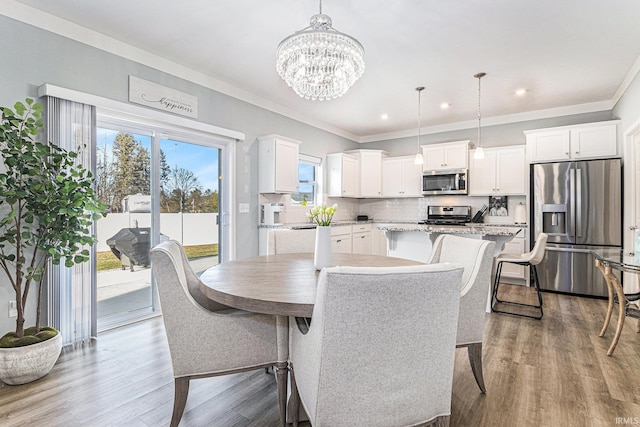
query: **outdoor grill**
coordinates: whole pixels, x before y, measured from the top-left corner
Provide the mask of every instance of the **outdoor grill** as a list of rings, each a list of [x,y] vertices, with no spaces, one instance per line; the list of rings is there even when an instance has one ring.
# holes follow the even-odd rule
[[[141,228],[124,228],[119,231],[113,236],[106,241],[114,255],[120,259],[122,269],[124,269],[127,263],[133,272],[133,266],[136,265],[147,267],[150,265],[149,255],[150,245],[150,227],[143,227]],[[169,238],[161,233],[159,241],[164,241]]]

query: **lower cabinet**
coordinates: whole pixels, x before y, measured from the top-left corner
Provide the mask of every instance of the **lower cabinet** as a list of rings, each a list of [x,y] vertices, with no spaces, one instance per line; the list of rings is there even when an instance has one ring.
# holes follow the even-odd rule
[[[340,226],[331,226],[331,233],[332,249],[333,253],[352,253],[352,225],[342,225]]]
[[[372,228],[371,224],[357,224],[352,226],[352,253],[357,254],[365,254],[369,255],[372,254]]]

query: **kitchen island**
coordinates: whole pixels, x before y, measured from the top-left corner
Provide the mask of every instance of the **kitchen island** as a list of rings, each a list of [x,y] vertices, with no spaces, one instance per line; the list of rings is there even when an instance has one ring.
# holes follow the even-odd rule
[[[491,240],[496,242],[494,257],[502,251],[504,244],[523,231],[523,227],[518,225],[471,224],[465,225],[432,225],[413,223],[375,223],[376,227],[385,233],[387,240],[387,252],[388,256],[404,258],[427,263],[435,239],[441,234],[453,234],[476,239]]]

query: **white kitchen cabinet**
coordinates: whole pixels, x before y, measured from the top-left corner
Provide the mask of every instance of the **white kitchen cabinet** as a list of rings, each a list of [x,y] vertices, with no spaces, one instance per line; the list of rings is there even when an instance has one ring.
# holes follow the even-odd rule
[[[459,169],[464,169],[468,168],[468,161],[469,141],[460,141],[454,142],[427,145],[422,147],[424,161],[423,168],[424,171]]]
[[[372,254],[373,247],[372,246],[372,228],[371,224],[357,224],[352,226],[352,253],[357,254],[366,254],[368,255]]]
[[[514,146],[516,147],[492,148],[484,149],[485,155],[484,159],[477,159],[473,158],[473,149],[470,154],[469,180],[469,195],[477,196],[484,195],[522,195],[526,194],[526,177],[525,146]]]
[[[298,181],[299,141],[276,135],[271,135],[258,138],[259,144],[259,193],[297,193]]]
[[[331,226],[331,235],[332,249],[333,253],[352,253],[352,229],[351,225],[342,225],[338,226]]]
[[[615,157],[619,156],[617,145],[617,125],[620,120],[611,121],[536,130],[525,131],[527,147],[531,164],[543,162]]]
[[[355,156],[357,160],[356,183],[357,181],[356,197],[365,198],[377,198],[381,197],[382,191],[382,162],[388,153],[382,150],[362,149],[364,150],[349,150],[347,153]]]
[[[421,189],[422,169],[422,165],[416,165],[414,161],[414,156],[406,156],[402,157],[390,157],[382,159],[382,197],[422,197]]]
[[[582,128],[571,129],[571,156],[575,159],[581,159],[601,157],[612,157],[616,156],[617,150],[617,138],[616,125],[606,125],[604,126],[591,126]]]
[[[357,158],[352,155],[344,153],[327,154],[327,165],[326,169],[327,175],[327,196],[332,197],[357,197]]]

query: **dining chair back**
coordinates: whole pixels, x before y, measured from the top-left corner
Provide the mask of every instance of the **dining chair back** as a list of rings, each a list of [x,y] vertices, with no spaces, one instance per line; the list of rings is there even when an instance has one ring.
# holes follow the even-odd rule
[[[460,286],[460,313],[458,321],[456,343],[457,347],[466,347],[471,367],[476,381],[482,393],[486,393],[486,388],[484,383],[482,361],[482,348],[487,302],[489,297],[495,242],[491,241],[443,234],[435,240],[428,263],[455,262],[461,264],[464,268]]]
[[[286,361],[278,361],[276,334],[276,322],[274,316],[249,313],[231,308],[208,299],[200,290],[200,281],[190,267],[184,250],[180,244],[172,239],[156,245],[150,252],[152,273],[157,285],[164,323],[172,364],[175,390],[173,411],[171,426],[178,426],[185,408],[189,387],[189,381],[193,379],[228,374],[255,369],[286,365]]]
[[[438,264],[407,267],[335,267],[322,269],[319,277],[317,295],[310,326],[301,330],[292,322],[290,329],[290,367],[292,371],[292,412],[295,426],[300,402],[313,426],[411,426],[433,421],[446,423],[450,416],[452,383],[459,298],[459,285],[463,270],[459,264]]]

